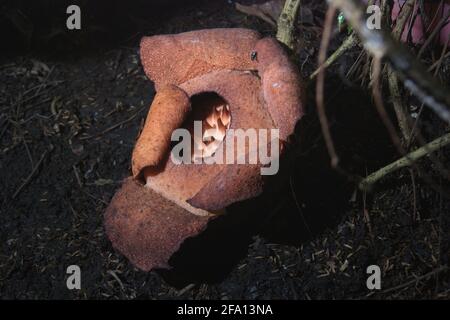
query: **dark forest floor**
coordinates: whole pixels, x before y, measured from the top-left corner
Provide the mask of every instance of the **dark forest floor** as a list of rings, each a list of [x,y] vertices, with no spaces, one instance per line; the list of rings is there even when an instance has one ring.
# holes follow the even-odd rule
[[[203,239],[188,241],[173,263],[177,267],[171,272],[141,272],[111,247],[103,229],[103,212],[123,179],[130,175],[130,161],[132,149],[154,95],[153,85],[144,75],[138,56],[139,35],[134,35],[124,44],[57,55],[41,51],[2,58],[0,65],[0,298],[47,299],[97,298],[101,299],[132,298],[157,299],[336,299],[372,298],[385,299],[450,299],[450,274],[440,266],[448,265],[449,231],[443,218],[450,212],[450,202],[437,190],[444,181],[427,159],[420,162],[422,169],[434,177],[438,185],[430,186],[414,170],[404,169],[383,180],[372,192],[363,197],[348,180],[331,169],[314,110],[314,84],[308,85],[308,114],[298,126],[295,144],[285,168],[287,179],[276,187],[272,199],[258,199],[236,205],[236,213],[217,226]],[[369,91],[344,83],[340,77],[340,68],[331,68],[327,77],[328,107],[337,147],[347,170],[362,175],[372,172],[398,157],[382,124],[373,108]],[[196,29],[219,27],[249,27],[268,35],[275,33],[270,25],[237,12],[227,1],[203,1],[180,8],[146,30],[145,34],[174,33]],[[303,44],[295,57],[305,77],[315,69],[320,30],[306,23],[301,26],[298,40]],[[82,272],[82,290],[69,292],[66,287],[66,267],[73,264],[80,265]],[[373,263],[382,268],[382,291],[369,291],[366,286],[366,267]],[[339,62],[346,67],[358,53],[350,53]],[[435,156],[448,166],[448,152],[439,152]]]

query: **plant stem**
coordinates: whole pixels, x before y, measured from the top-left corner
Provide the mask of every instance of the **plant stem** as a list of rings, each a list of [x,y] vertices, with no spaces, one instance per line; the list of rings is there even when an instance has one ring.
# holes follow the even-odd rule
[[[280,42],[284,44],[291,49],[294,50],[295,47],[294,34],[295,29],[294,26],[299,10],[301,0],[286,0],[284,7],[280,16],[277,23],[278,29],[276,37]]]
[[[339,48],[328,58],[324,64],[316,69],[310,76],[310,80],[314,79],[318,74],[321,68],[326,68],[330,66],[332,64],[348,50],[355,46],[357,43],[357,39],[356,35],[353,33],[347,37],[343,42]]]
[[[369,189],[372,185],[385,176],[401,168],[408,166],[412,164],[419,159],[449,144],[450,142],[450,132],[445,135],[440,137],[410,153],[404,157],[386,166],[371,174],[359,183],[359,188],[363,190]]]
[[[399,74],[407,88],[438,115],[441,119],[450,124],[450,96],[447,89],[428,73],[422,64],[402,45],[393,39],[392,35],[386,30],[382,29],[370,29],[366,22],[366,13],[362,3],[356,0],[328,0],[329,3],[339,8],[358,35],[367,50],[375,57],[388,59],[391,65]]]

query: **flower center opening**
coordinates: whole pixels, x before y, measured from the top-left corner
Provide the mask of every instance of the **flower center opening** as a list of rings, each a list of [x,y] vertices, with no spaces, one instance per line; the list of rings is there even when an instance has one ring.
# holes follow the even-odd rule
[[[192,161],[213,156],[226,136],[226,131],[230,128],[231,122],[231,115],[229,105],[224,99],[214,92],[207,92],[196,95],[191,98],[192,107],[192,111],[187,120],[187,128],[190,132],[192,137]],[[194,132],[194,121],[201,121],[202,125],[201,137]]]

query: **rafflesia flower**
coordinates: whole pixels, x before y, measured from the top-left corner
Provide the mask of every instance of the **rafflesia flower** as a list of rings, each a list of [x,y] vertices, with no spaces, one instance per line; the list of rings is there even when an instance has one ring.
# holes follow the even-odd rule
[[[232,129],[278,129],[276,138],[271,136],[266,144],[276,141],[275,148],[270,144],[272,153],[287,142],[303,112],[300,79],[295,67],[277,41],[271,38],[263,38],[255,31],[243,29],[211,29],[184,33],[176,35],[163,35],[143,38],[141,44],[141,58],[146,74],[154,83],[157,92],[148,114],[146,122],[132,155],[132,177],[125,180],[121,188],[115,195],[105,213],[106,232],[114,247],[126,256],[134,265],[146,271],[156,268],[170,268],[168,260],[179,248],[185,239],[196,236],[204,230],[210,220],[226,212],[226,207],[230,204],[257,196],[263,191],[265,176],[261,175],[261,169],[271,164],[259,158],[256,163],[195,163],[199,160],[210,158],[217,153],[221,146],[229,152],[225,145],[231,145],[231,154],[238,153],[237,147],[228,138]],[[178,162],[170,155],[174,147],[171,138],[176,129],[183,128],[185,133],[194,131],[194,120],[202,124],[200,136],[192,139],[192,150],[183,156],[192,159],[194,163]],[[244,142],[244,155],[248,156],[254,151],[248,142]]]

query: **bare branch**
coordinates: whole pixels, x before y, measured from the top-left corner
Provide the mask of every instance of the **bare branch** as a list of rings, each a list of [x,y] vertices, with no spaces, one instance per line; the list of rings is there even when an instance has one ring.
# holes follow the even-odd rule
[[[450,142],[450,133],[447,134],[425,145],[410,153],[404,157],[373,173],[360,182],[359,187],[364,190],[369,189],[372,185],[385,176],[399,169],[413,164],[417,160],[449,144]]]
[[[358,42],[356,37],[354,33],[353,33],[347,37],[343,42],[339,48],[325,61],[325,63],[315,70],[310,76],[310,80],[314,79],[319,73],[322,68],[324,68],[328,67],[332,64],[348,50],[354,47]]]
[[[450,97],[447,90],[434,78],[428,73],[421,63],[401,44],[394,40],[391,34],[382,28],[379,30],[375,29],[371,30],[366,23],[366,16],[364,6],[359,1],[353,0],[328,0],[329,3],[340,8],[347,20],[352,26],[359,36],[365,47],[371,54],[378,58],[386,58],[394,69],[398,72],[406,87],[429,107],[442,119],[450,124]]]
[[[400,90],[398,83],[398,76],[391,67],[388,67],[388,71],[387,71],[389,87],[390,92],[394,109],[405,144],[411,139],[409,126],[410,120],[406,111],[406,107],[402,101],[401,97]],[[392,30],[392,35],[395,40],[399,40],[405,27],[406,23],[411,16],[415,0],[408,0],[403,6],[401,10],[400,14],[397,18],[397,22],[395,27],[393,31]]]
[[[324,64],[326,57],[327,50],[332,30],[333,21],[337,8],[331,5],[328,9],[326,14],[323,35],[321,41],[318,61],[319,69],[316,84],[316,101],[319,119],[326,146],[331,159],[331,165],[333,168],[337,168],[339,160],[334,145],[329,126],[328,120],[325,109],[324,94],[325,68]]]

